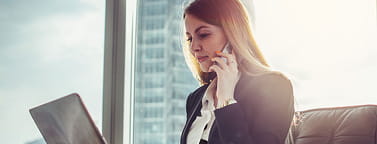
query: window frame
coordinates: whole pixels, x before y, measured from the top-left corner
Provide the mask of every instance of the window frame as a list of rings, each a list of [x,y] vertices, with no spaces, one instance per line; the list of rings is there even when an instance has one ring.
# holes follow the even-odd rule
[[[104,55],[103,96],[103,114],[102,129],[103,135],[109,144],[114,144],[133,143],[133,124],[134,92],[134,69],[136,38],[136,9],[138,4],[137,1],[115,0],[106,0],[105,29]]]
[[[125,44],[126,12],[126,0],[106,0],[105,28],[104,57],[103,94],[103,120],[102,129],[103,135],[107,140],[108,143],[113,144],[123,144],[123,137],[124,115],[128,115],[124,109],[124,95],[125,73]]]

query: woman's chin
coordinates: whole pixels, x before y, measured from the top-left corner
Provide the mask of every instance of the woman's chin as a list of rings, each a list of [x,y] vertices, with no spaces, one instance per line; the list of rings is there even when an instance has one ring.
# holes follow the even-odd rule
[[[201,66],[200,66],[202,72],[209,72],[208,68],[209,70],[209,67]]]
[[[201,69],[201,71],[206,73],[209,72],[208,69]]]
[[[200,64],[200,68],[202,72],[209,72],[209,68],[212,64],[213,63],[202,62],[204,63]]]

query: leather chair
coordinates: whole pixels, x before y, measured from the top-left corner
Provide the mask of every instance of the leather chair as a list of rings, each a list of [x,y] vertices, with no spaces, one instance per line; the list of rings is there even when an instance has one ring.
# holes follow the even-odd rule
[[[338,107],[328,108],[324,108],[308,110],[304,111],[296,112],[295,115],[294,121],[290,129],[287,139],[286,144],[377,144],[377,105],[360,105],[356,106]]]

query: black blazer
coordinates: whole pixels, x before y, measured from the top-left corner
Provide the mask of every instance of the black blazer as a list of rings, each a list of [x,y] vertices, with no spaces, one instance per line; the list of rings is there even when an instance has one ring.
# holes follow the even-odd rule
[[[234,97],[237,101],[237,103],[218,109],[214,111],[216,118],[210,131],[208,142],[210,144],[284,144],[294,113],[294,102],[292,86],[290,80],[277,71],[257,76],[251,76],[243,74],[237,84],[235,90]],[[182,132],[180,143],[182,144],[186,144],[187,140],[187,136],[191,126],[196,117],[200,116],[201,104],[201,100],[209,84],[206,84],[197,89],[188,96],[186,104],[186,108],[187,118],[185,126]]]

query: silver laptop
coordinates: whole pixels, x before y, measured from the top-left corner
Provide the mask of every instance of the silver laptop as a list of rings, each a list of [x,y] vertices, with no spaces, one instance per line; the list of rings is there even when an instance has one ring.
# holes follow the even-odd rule
[[[69,95],[41,105],[29,110],[39,130],[42,134],[47,144],[106,144],[106,141],[97,128],[84,105],[82,100],[78,94],[74,93]]]

